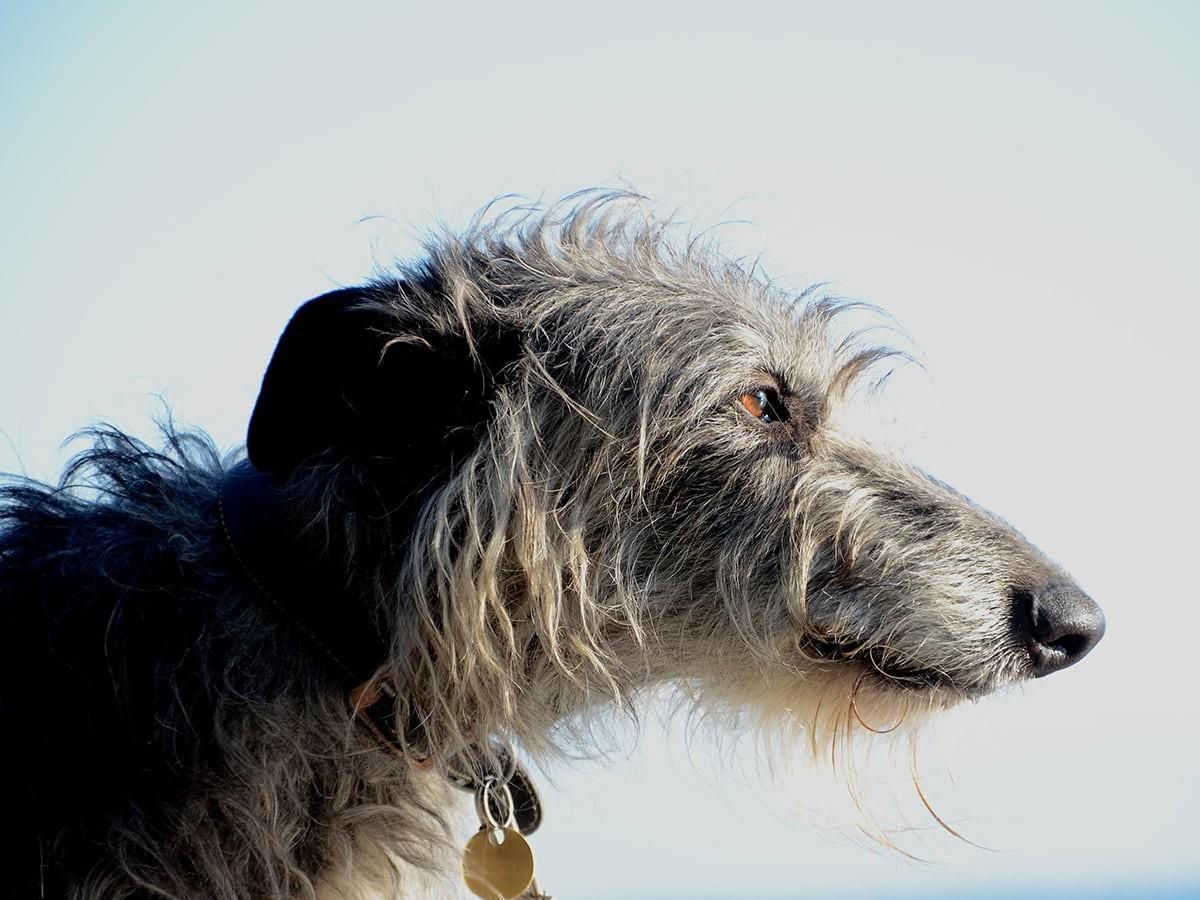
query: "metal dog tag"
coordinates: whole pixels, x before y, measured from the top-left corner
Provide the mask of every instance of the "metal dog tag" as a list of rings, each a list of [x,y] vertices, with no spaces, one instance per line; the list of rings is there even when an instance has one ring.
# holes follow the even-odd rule
[[[529,889],[534,879],[534,861],[531,848],[519,831],[509,827],[489,829],[485,824],[467,843],[463,855],[463,873],[465,884],[472,893],[485,900],[516,900]]]

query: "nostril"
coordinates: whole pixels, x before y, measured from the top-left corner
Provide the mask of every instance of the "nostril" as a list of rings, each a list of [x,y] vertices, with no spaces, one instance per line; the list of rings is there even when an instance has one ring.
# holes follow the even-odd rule
[[[1017,630],[1027,642],[1034,673],[1039,677],[1069,666],[1081,659],[1098,643],[1105,630],[1104,616],[1098,605],[1084,592],[1071,583],[1050,585],[1035,592],[1021,589],[1013,591],[1013,615]]]
[[[1060,653],[1064,654],[1069,658],[1080,657],[1091,648],[1088,636],[1077,634],[1067,634],[1048,642],[1045,646]]]

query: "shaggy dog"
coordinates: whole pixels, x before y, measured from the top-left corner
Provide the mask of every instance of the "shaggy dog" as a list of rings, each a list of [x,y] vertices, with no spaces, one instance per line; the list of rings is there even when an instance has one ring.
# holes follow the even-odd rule
[[[245,458],[222,458],[204,435],[166,427],[166,449],[155,451],[113,428],[99,428],[56,488],[14,478],[0,497],[2,794],[10,831],[0,893],[10,896],[236,898],[413,895],[423,872],[455,871],[446,824],[458,803],[454,782],[502,798],[480,814],[528,831],[537,824],[533,794],[504,749],[511,742],[534,754],[550,752],[571,720],[597,708],[625,707],[651,686],[679,683],[703,704],[746,709],[768,722],[797,716],[816,745],[856,723],[905,720],[1077,662],[1103,634],[1102,613],[1064,572],[1005,523],[942,483],[840,431],[838,403],[889,352],[837,334],[842,303],[810,291],[791,297],[696,242],[677,244],[627,196],[586,195],[547,209],[478,220],[464,236],[434,239],[424,260],[359,288],[340,290],[304,304],[286,327],[268,367],[249,427]]]

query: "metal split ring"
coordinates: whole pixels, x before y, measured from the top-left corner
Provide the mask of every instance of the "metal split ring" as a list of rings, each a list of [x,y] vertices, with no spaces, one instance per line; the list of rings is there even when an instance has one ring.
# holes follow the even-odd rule
[[[495,830],[513,827],[515,820],[515,806],[510,788],[505,780],[490,775],[485,777],[475,793],[475,807],[480,820],[490,830]]]

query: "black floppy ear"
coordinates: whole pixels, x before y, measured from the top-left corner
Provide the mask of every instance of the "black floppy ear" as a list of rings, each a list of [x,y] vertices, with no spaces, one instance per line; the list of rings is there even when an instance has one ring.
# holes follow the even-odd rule
[[[465,336],[436,330],[427,314],[382,300],[399,296],[401,287],[393,284],[386,289],[355,288],[332,292],[303,304],[286,326],[267,369],[249,427],[246,452],[256,469],[284,478],[306,462],[334,451],[336,455],[403,469],[392,474],[411,484],[428,479],[472,447],[487,419],[495,383],[494,372],[505,361],[472,355]]]

